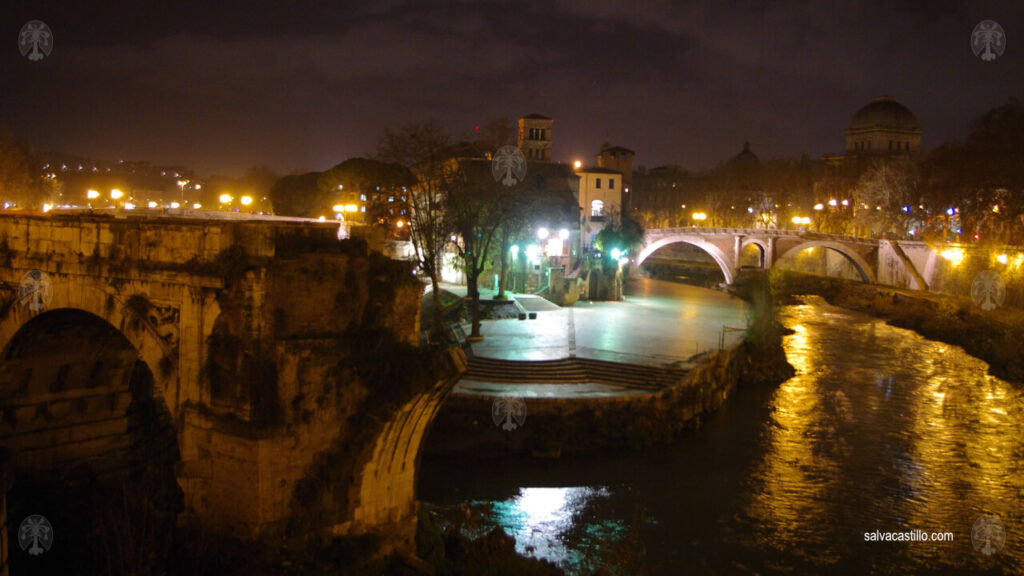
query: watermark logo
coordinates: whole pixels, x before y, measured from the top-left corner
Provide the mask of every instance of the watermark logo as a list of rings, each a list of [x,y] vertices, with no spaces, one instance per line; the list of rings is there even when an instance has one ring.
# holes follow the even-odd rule
[[[984,270],[976,275],[972,283],[971,290],[971,296],[974,304],[986,311],[992,310],[1002,305],[1005,300],[1005,283],[997,272],[990,270]]]
[[[44,22],[37,20],[31,20],[22,27],[19,34],[18,45],[22,56],[26,56],[30,61],[38,61],[51,54],[53,47],[53,35],[51,29]]]
[[[523,181],[525,177],[527,169],[527,163],[525,157],[517,147],[510,145],[505,145],[496,152],[492,160],[492,174],[495,180],[500,182],[506,186],[512,186]]]
[[[24,275],[19,285],[19,302],[33,312],[39,312],[45,309],[50,305],[52,298],[52,285],[49,277],[45,272],[38,270],[33,270]]]
[[[987,556],[990,556],[1000,551],[1003,547],[1005,543],[1005,529],[999,517],[994,515],[983,515],[976,520],[973,526],[971,534],[972,545],[975,550]]]
[[[27,551],[30,555],[35,556],[40,555],[51,548],[53,543],[53,529],[51,524],[44,516],[38,515],[30,515],[22,521],[19,527],[18,534],[18,539],[19,545],[23,551]]]
[[[496,397],[492,403],[491,415],[495,425],[500,427],[506,431],[511,431],[523,426],[527,414],[526,403],[522,398],[516,397]]]
[[[990,20],[984,20],[976,25],[972,33],[971,40],[971,47],[975,56],[979,56],[984,61],[991,61],[1002,55],[1005,51],[1006,41],[1004,30],[997,22]]]

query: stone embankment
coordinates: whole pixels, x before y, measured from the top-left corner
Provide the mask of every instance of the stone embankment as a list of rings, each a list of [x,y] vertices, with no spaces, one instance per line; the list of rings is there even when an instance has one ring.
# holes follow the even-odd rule
[[[989,363],[989,374],[1009,381],[1024,382],[1024,356],[1020,355],[1021,344],[1024,340],[1024,311],[1007,307],[984,311],[967,298],[945,294],[911,291],[832,278],[788,273],[773,273],[772,290],[782,303],[797,304],[801,295],[817,295],[833,305],[865,313],[885,320],[891,325],[912,330],[927,338],[962,347],[966,352]]]
[[[510,454],[530,454],[543,457],[590,453],[608,449],[639,449],[670,442],[682,432],[700,426],[701,415],[717,410],[738,386],[779,382],[792,375],[793,369],[786,361],[781,346],[761,347],[745,342],[733,348],[704,355],[690,372],[681,374],[673,385],[658,384],[662,391],[642,395],[577,398],[524,398],[527,414],[525,421],[514,430],[505,430],[491,419],[495,396],[462,394],[454,395],[444,404],[434,424],[427,447],[428,453],[441,454],[470,453],[477,455],[501,457]]]

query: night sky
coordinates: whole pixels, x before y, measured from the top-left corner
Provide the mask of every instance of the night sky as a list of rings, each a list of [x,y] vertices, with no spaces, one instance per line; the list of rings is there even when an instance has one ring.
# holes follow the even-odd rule
[[[912,108],[922,123],[926,148],[966,134],[972,119],[1012,97],[1024,98],[1024,1],[1005,1],[739,2],[485,1],[394,0],[357,8],[336,2],[288,2],[285,7],[181,1],[148,8],[144,2],[18,1],[0,7],[0,121],[38,150],[190,166],[203,175],[237,175],[250,166],[264,162],[281,172],[324,169],[347,158],[374,151],[382,129],[434,118],[457,136],[467,136],[490,118],[538,112],[554,118],[554,160],[592,162],[604,138],[637,151],[635,165],[679,164],[692,170],[710,167],[739,151],[746,138],[761,158],[839,153],[851,114],[883,92]],[[19,55],[17,31],[30,18],[45,21],[55,33],[52,56],[35,63]],[[970,32],[983,18],[998,21],[1006,31],[1007,47],[1003,57],[985,63],[970,51]]]

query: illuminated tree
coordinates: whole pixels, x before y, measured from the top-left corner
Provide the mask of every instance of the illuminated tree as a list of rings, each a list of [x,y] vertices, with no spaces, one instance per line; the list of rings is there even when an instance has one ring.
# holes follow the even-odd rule
[[[383,162],[396,163],[411,169],[416,181],[409,193],[409,230],[419,269],[431,280],[433,304],[431,334],[432,342],[442,342],[444,337],[442,307],[439,285],[444,253],[452,233],[446,211],[448,196],[453,178],[452,170],[448,161],[450,150],[450,136],[434,122],[408,125],[396,131],[386,130],[378,144],[377,159]]]

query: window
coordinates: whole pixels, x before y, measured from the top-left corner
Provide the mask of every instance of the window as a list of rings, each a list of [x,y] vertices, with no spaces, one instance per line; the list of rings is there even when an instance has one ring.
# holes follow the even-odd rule
[[[601,178],[596,178],[595,181],[595,188],[597,189],[601,189]]]
[[[615,188],[615,182],[614,178],[609,178],[609,183],[608,187],[610,190],[614,190]]]
[[[591,204],[591,217],[599,217],[603,216],[603,211],[604,205],[603,201],[599,200],[594,200]]]
[[[365,194],[360,194],[360,200],[362,201],[366,201],[367,199],[367,195]]]

